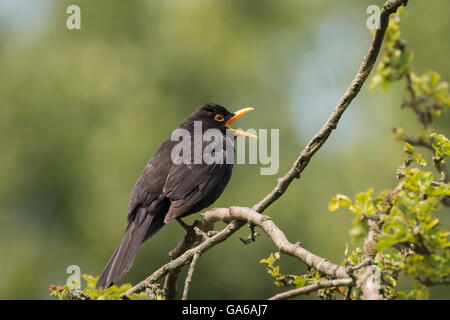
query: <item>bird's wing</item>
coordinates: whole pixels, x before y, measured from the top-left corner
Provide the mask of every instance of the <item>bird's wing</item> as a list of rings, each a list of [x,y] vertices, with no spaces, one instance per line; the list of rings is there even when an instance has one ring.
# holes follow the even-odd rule
[[[220,184],[227,184],[230,173],[230,164],[225,164],[225,150],[222,150],[223,159],[222,163],[204,164],[187,164],[183,163],[179,164],[173,164],[170,170],[165,184],[163,190],[164,195],[171,200],[171,206],[168,213],[165,218],[166,223],[171,220],[181,216],[186,213],[195,205],[206,197]]]
[[[152,157],[137,181],[131,193],[128,211],[128,220],[130,220],[139,207],[148,207],[156,200],[160,197],[169,172],[172,165],[171,154],[172,142],[168,138]]]
[[[171,209],[166,216],[165,223],[184,214],[202,199],[210,194],[210,193],[219,183],[223,183],[225,171],[223,167],[226,164],[213,164],[209,165],[203,164],[195,164],[191,165],[182,164],[178,165],[174,165],[170,172],[163,191],[166,197],[168,197],[171,201]]]

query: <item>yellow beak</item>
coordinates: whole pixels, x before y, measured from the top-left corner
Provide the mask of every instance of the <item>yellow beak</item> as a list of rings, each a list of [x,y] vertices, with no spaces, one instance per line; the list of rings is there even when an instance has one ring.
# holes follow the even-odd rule
[[[255,109],[251,107],[247,107],[234,112],[232,118],[229,119],[226,124],[226,127],[230,130],[235,134],[241,136],[255,138],[257,138],[257,136],[253,134],[248,133],[234,129],[233,129],[229,126],[236,120],[246,113],[251,111]]]

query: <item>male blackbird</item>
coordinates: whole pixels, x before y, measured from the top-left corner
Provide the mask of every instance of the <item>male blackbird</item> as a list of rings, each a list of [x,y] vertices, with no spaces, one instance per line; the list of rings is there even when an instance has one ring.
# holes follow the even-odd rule
[[[231,176],[233,164],[226,161],[227,152],[235,151],[224,148],[218,154],[223,160],[208,164],[203,161],[194,161],[195,152],[183,152],[182,159],[192,161],[172,161],[172,148],[180,142],[167,138],[150,160],[137,181],[132,191],[128,211],[126,229],[123,238],[96,283],[96,288],[107,288],[117,281],[130,270],[139,246],[151,237],[166,223],[175,219],[189,232],[189,228],[180,218],[195,213],[209,206],[221,195]],[[227,129],[235,135],[250,137],[256,136],[230,128],[230,123],[254,108],[245,108],[233,113],[218,104],[208,103],[201,106],[181,123],[180,128],[190,133],[191,144],[193,148],[201,144],[201,152],[212,142],[202,139],[204,132],[208,129],[218,129],[222,135],[223,141],[227,141],[226,134]],[[196,121],[201,121],[201,132],[196,132],[199,122]]]

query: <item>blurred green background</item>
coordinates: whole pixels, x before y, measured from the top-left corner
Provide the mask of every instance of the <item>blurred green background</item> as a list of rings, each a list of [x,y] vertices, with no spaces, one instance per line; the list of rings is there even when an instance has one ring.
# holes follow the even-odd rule
[[[366,7],[371,4],[382,5],[384,1],[371,0],[335,1],[250,1],[234,0],[136,1],[104,0],[92,1],[0,0],[0,275],[0,298],[49,299],[49,284],[64,284],[68,276],[65,272],[68,265],[78,265],[83,273],[98,275],[112,254],[124,231],[130,191],[151,155],[179,123],[200,104],[211,101],[222,104],[232,111],[244,106],[254,106],[256,110],[238,122],[244,128],[280,128],[280,170],[276,176],[260,176],[259,165],[236,165],[231,182],[215,206],[252,206],[273,188],[277,178],[285,173],[306,143],[321,126],[352,79],[371,40],[366,24]],[[291,241],[301,241],[306,248],[337,263],[342,262],[346,243],[353,247],[348,234],[352,217],[346,212],[330,213],[327,208],[329,199],[337,193],[353,194],[374,186],[376,191],[396,186],[395,171],[403,159],[402,145],[392,139],[390,128],[398,125],[414,132],[419,126],[411,111],[398,108],[405,95],[403,81],[386,91],[370,93],[365,85],[326,144],[313,159],[300,180],[293,183],[286,195],[267,210]],[[238,238],[247,236],[249,229],[243,228],[235,236],[203,256],[194,276],[190,299],[264,299],[280,291],[258,261],[277,249],[264,235],[250,245],[244,246]],[[411,0],[402,27],[403,36],[415,53],[413,68],[418,74],[432,68],[441,73],[443,80],[450,80],[448,0],[422,1]],[[170,223],[142,247],[131,270],[121,282],[136,283],[168,260],[168,253],[185,233],[176,223]],[[66,29],[66,7],[74,3],[81,7],[82,30]],[[302,273],[304,265],[283,255],[280,262],[282,272]],[[431,289],[431,298],[450,298],[450,290],[444,287]],[[436,130],[448,135],[450,128],[449,114],[436,124]],[[437,215],[449,229],[450,213],[449,209]]]

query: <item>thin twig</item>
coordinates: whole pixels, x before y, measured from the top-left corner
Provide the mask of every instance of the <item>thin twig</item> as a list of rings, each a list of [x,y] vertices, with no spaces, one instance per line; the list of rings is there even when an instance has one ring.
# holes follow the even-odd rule
[[[424,140],[423,138],[419,137],[412,137],[407,136],[403,137],[399,137],[401,138],[399,139],[410,144],[413,146],[418,146],[426,148],[434,152],[434,151],[433,147],[431,143]]]
[[[191,263],[189,268],[187,277],[186,277],[184,289],[182,297],[182,300],[187,300],[187,298],[190,286],[195,268],[197,264],[200,254],[194,254],[194,256]]]
[[[440,177],[440,182],[445,184],[450,182],[448,181],[450,181],[448,169],[446,164],[445,163],[441,158],[434,156],[433,158],[433,162],[436,169],[439,173]]]
[[[418,280],[423,284],[427,286],[432,286],[445,285],[449,285],[450,283],[450,277],[446,277],[436,280],[432,280],[428,278],[423,280],[419,279]]]
[[[175,300],[177,292],[176,284],[178,276],[181,271],[182,266],[174,269],[169,272],[166,277],[164,285],[164,300]],[[182,255],[183,253],[192,248],[198,236],[196,232],[193,239],[186,236],[180,241],[176,247],[169,252],[169,255],[172,261]]]
[[[290,290],[276,295],[267,300],[280,300],[289,299],[297,296],[304,295],[311,293],[320,289],[333,287],[344,286],[349,286],[353,284],[353,281],[350,277],[345,279],[323,280],[310,285],[305,286],[300,288]]]
[[[359,269],[372,263],[373,262],[372,259],[368,258],[366,259],[365,259],[358,264],[356,265],[347,267],[347,272],[350,273],[351,273]]]

